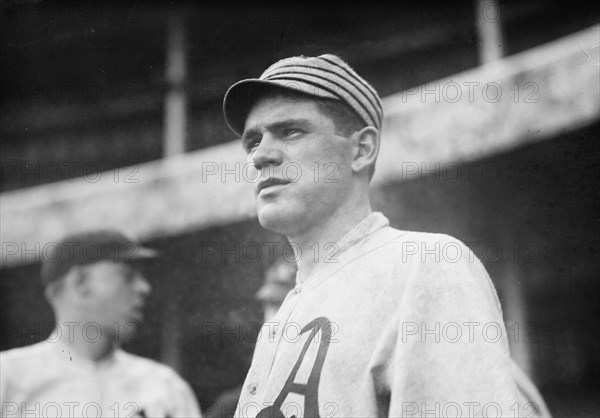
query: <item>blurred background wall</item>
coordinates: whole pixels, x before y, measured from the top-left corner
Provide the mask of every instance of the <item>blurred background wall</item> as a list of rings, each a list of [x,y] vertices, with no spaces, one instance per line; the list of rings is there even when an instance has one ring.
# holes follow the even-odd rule
[[[466,242],[487,266],[503,304],[513,356],[531,375],[556,415],[588,416],[599,413],[600,366],[598,330],[600,277],[598,63],[598,9],[578,1],[427,2],[394,4],[262,6],[217,2],[59,2],[45,1],[4,1],[0,10],[2,103],[0,121],[2,178],[0,188],[2,255],[0,350],[21,346],[46,338],[53,320],[39,283],[39,260],[46,244],[68,232],[104,224],[125,229],[166,254],[147,271],[154,288],[144,325],[126,349],[171,364],[190,382],[205,409],[220,392],[242,383],[262,316],[260,304],[253,298],[271,261],[284,256],[285,238],[262,229],[253,215],[251,191],[234,163],[244,163],[244,155],[222,118],[221,105],[226,88],[241,78],[256,77],[275,60],[292,55],[338,54],[374,85],[386,102],[386,150],[372,196],[375,209],[385,212],[393,227],[448,233]],[[459,102],[449,84],[457,80],[462,96]],[[469,88],[480,82],[472,91],[478,98],[468,102]],[[480,88],[485,83],[495,83],[493,92]]]

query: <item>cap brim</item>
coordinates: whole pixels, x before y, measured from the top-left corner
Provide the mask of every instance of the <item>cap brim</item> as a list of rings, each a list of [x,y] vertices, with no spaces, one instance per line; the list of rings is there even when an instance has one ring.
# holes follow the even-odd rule
[[[126,253],[124,257],[127,261],[134,261],[152,259],[157,257],[161,255],[161,251],[150,248],[140,246],[133,251],[129,250],[127,255]]]
[[[223,105],[223,111],[225,120],[232,131],[241,136],[244,130],[245,123],[247,116],[258,97],[263,96],[267,93],[274,93],[275,91],[288,90],[304,94],[309,96],[333,99],[339,100],[339,98],[323,89],[316,88],[312,85],[301,80],[274,80],[246,79],[233,84],[228,90],[225,95]]]

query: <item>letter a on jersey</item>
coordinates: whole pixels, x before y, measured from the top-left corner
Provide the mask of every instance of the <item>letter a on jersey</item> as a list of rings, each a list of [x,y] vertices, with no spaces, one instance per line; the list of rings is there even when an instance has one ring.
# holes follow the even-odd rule
[[[326,318],[320,317],[315,319],[308,324],[301,330],[301,335],[312,329],[310,336],[306,342],[284,386],[274,402],[273,405],[260,411],[256,418],[284,418],[281,408],[282,404],[290,393],[295,393],[304,396],[304,418],[320,418],[319,413],[318,390],[321,372],[331,339],[332,331],[331,322]],[[306,384],[295,383],[296,376],[299,369],[303,362],[310,343],[315,336],[321,330],[321,336],[317,355]]]

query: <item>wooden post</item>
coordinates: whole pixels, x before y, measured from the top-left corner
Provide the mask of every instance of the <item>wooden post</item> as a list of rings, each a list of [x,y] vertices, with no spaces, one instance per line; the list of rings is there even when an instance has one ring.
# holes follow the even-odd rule
[[[477,29],[479,37],[479,51],[480,63],[483,64],[498,60],[504,56],[504,44],[501,26],[501,17],[500,8],[497,0],[475,0],[475,17]]]
[[[498,283],[501,288],[500,291],[504,296],[503,308],[504,312],[504,319],[509,327],[518,328],[516,338],[509,338],[512,359],[530,376],[532,372],[529,346],[520,338],[524,336],[521,331],[527,327],[527,315],[526,302],[523,289],[526,283],[523,279],[523,275],[519,267],[511,260],[504,263]],[[504,55],[504,43],[501,24],[501,9],[497,0],[475,0],[475,17],[479,41],[479,57],[481,65],[500,60]],[[516,241],[517,232],[513,231],[503,238],[505,244]],[[498,225],[499,230],[506,230],[507,225]]]
[[[165,98],[164,143],[163,153],[165,157],[185,153],[186,147],[187,99],[185,89],[185,85],[187,74],[185,24],[185,20],[180,10],[171,13],[168,19],[167,33],[166,70],[166,79],[168,90]]]
[[[167,25],[167,42],[165,75],[168,88],[165,99],[164,138],[163,156],[166,158],[185,153],[186,145],[187,99],[185,89],[187,71],[186,66],[186,35],[185,19],[180,9],[169,14]],[[161,358],[163,362],[181,373],[181,338],[182,334],[181,313],[178,307],[178,295],[180,279],[178,269],[174,268],[171,277],[162,278],[164,282],[162,302],[163,306],[161,326]]]

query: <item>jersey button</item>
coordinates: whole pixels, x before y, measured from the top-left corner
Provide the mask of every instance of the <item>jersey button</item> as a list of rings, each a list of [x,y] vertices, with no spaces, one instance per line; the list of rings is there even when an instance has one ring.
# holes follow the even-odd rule
[[[297,295],[301,293],[301,288],[298,288],[294,289],[294,294]]]
[[[256,384],[252,384],[250,385],[248,390],[249,390],[250,395],[252,395],[256,394],[257,389],[257,385]]]

